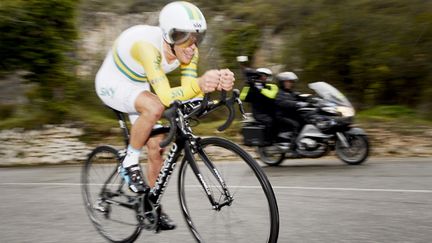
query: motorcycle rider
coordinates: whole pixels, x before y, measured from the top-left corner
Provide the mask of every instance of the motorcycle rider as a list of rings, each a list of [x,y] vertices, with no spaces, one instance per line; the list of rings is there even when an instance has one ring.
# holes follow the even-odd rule
[[[282,72],[275,76],[279,86],[279,90],[275,98],[275,105],[276,109],[275,116],[279,133],[278,134],[278,140],[281,140],[281,142],[290,142],[291,139],[296,137],[304,123],[302,117],[298,114],[298,109],[305,107],[309,105],[309,103],[303,101],[301,97],[299,92],[295,92],[293,89],[295,85],[298,81],[298,78],[296,74],[292,72]]]
[[[270,83],[272,81],[273,75],[272,71],[267,68],[259,68],[255,70],[259,78],[248,82],[248,86],[245,86],[242,90],[240,95],[240,99],[246,102],[250,102],[252,107],[252,113],[255,120],[265,125],[268,129],[272,130],[275,115],[274,100],[278,91],[277,85]]]

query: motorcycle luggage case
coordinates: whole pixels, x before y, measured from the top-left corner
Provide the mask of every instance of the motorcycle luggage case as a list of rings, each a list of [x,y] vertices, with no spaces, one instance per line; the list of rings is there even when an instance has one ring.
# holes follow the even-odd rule
[[[243,137],[243,141],[244,145],[249,146],[263,146],[270,145],[271,143],[271,138],[269,129],[267,129],[265,125],[259,124],[255,124],[251,125],[247,124],[242,127],[242,128],[241,132]]]

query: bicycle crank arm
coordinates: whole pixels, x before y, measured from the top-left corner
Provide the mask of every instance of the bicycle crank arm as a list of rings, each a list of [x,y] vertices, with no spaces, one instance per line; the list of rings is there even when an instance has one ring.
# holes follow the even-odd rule
[[[137,203],[127,203],[118,201],[111,199],[106,199],[105,202],[109,204],[113,204],[118,206],[122,206],[127,208],[129,209],[133,209],[135,210],[137,206]]]

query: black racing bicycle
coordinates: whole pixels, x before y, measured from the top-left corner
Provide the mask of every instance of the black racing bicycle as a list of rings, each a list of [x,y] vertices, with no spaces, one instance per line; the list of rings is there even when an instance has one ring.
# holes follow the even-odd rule
[[[193,134],[192,125],[198,123],[198,119],[223,106],[228,108],[228,120],[218,129],[221,131],[227,128],[235,118],[234,106],[237,102],[243,112],[238,90],[234,90],[228,99],[223,91],[220,100],[210,101],[207,94],[204,99],[185,102],[176,101],[164,112],[164,116],[169,122],[171,126],[153,129],[151,136],[167,133],[167,137],[159,144],[164,147],[172,143],[155,185],[148,193],[138,194],[130,192],[127,184],[117,172],[126,149],[118,150],[110,146],[100,146],[94,149],[83,167],[82,176],[82,192],[87,214],[100,234],[111,242],[134,242],[143,230],[157,232],[161,199],[177,161],[181,159],[178,180],[178,193],[181,209],[188,228],[197,242],[277,242],[279,229],[279,217],[277,203],[271,184],[261,168],[253,158],[239,146],[228,140],[217,137],[202,138]],[[124,140],[127,148],[129,140],[129,133],[123,112],[115,111],[124,135]]]

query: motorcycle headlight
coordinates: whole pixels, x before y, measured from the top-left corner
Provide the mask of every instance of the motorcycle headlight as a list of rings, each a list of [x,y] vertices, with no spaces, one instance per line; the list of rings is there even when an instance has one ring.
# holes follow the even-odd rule
[[[355,115],[355,111],[354,108],[350,107],[343,106],[340,106],[336,107],[336,110],[341,114],[342,114],[343,117],[353,117]]]

